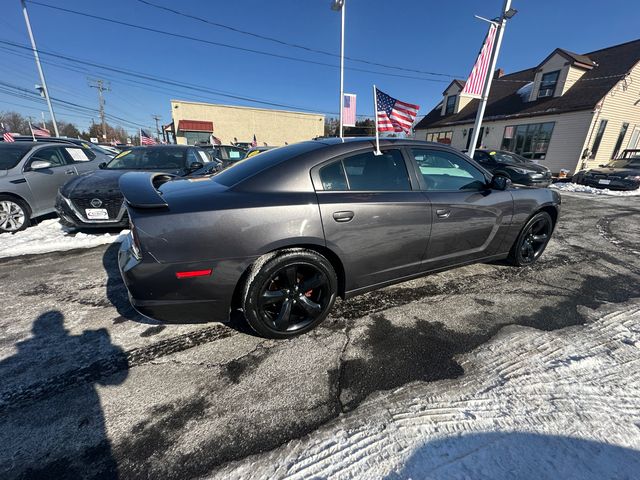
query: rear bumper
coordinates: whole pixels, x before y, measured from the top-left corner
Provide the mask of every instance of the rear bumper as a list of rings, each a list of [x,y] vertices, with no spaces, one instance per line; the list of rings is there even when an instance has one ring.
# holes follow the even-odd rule
[[[131,251],[131,240],[128,236],[121,245],[118,255],[118,261],[121,275],[128,291],[131,304],[142,315],[167,323],[200,323],[213,321],[228,322],[232,298],[237,282],[243,273],[241,262],[233,261],[160,264],[152,258],[137,259]],[[213,275],[183,279],[177,279],[176,271],[197,270],[213,268]]]

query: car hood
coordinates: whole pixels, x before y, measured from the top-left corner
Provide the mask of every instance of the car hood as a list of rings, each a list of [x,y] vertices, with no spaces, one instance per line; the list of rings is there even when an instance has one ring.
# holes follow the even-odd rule
[[[539,173],[544,173],[550,170],[546,166],[531,162],[524,163],[508,162],[503,163],[508,167],[512,167],[530,170]]]
[[[119,178],[127,172],[136,171],[132,170],[99,169],[77,177],[73,178],[64,185],[60,190],[63,195],[68,197],[70,195],[76,196],[86,194],[91,194],[100,192],[107,193],[119,192]],[[183,172],[173,170],[165,173],[178,174]],[[151,173],[156,171],[147,171]],[[163,173],[162,171],[157,171]]]
[[[602,168],[591,169],[586,172],[587,174],[608,175],[622,176],[631,175],[640,175],[640,169],[626,168],[610,168],[604,167]]]

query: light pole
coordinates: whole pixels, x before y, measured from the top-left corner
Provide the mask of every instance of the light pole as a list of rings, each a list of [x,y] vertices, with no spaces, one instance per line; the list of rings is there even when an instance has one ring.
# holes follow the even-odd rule
[[[343,139],[343,113],[344,91],[344,43],[345,21],[345,6],[346,0],[333,0],[331,7],[333,11],[341,11],[341,31],[340,76],[339,111],[339,137]]]
[[[26,5],[25,0],[21,0],[22,9],[31,43],[36,63],[42,85],[42,91],[47,102],[56,137],[59,137],[59,132],[51,101],[39,57],[34,37],[32,31]]]
[[[497,18],[493,20],[488,20],[484,18],[476,16],[478,18],[488,22],[496,26],[497,30],[496,35],[497,37],[495,41],[493,50],[491,54],[490,61],[485,80],[482,93],[481,100],[477,113],[471,137],[471,142],[468,154],[469,157],[473,158],[476,149],[476,145],[480,134],[480,130],[486,107],[497,62],[498,57],[507,20],[512,18],[517,12],[516,10],[511,8],[511,0],[505,0],[501,15]]]

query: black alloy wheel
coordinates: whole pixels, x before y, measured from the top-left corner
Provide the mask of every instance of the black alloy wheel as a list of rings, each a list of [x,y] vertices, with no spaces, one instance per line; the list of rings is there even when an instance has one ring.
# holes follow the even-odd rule
[[[337,280],[332,266],[328,260],[315,252],[307,250],[290,250],[267,260],[257,271],[252,273],[246,287],[244,306],[245,317],[252,328],[260,335],[272,338],[287,338],[309,331],[326,318],[336,298]]]
[[[519,266],[524,266],[532,264],[542,255],[551,237],[553,230],[553,222],[549,214],[545,212],[539,212],[530,219],[522,230],[510,253],[510,259],[513,264]]]

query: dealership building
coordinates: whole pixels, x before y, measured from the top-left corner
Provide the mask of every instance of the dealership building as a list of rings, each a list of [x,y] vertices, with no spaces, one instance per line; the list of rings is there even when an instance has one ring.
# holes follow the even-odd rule
[[[255,136],[258,145],[280,146],[314,138],[324,134],[324,115],[312,113],[254,108],[241,106],[222,105],[178,100],[171,100],[172,123],[165,127],[165,132],[172,136],[175,143],[192,145],[198,142],[208,142],[212,134],[223,144],[234,142],[251,142]]]
[[[580,55],[558,47],[537,65],[521,71],[505,75],[497,71],[494,78],[477,146],[511,151],[546,165],[555,173],[565,170],[572,172],[606,163],[615,158],[625,149],[640,148],[640,40],[630,42]],[[453,80],[445,90],[441,102],[414,127],[415,138],[448,144],[460,150],[469,150],[479,100],[464,94],[464,80]]]

